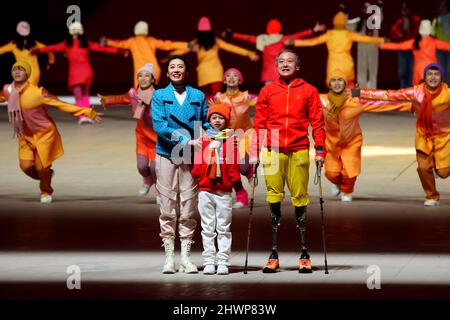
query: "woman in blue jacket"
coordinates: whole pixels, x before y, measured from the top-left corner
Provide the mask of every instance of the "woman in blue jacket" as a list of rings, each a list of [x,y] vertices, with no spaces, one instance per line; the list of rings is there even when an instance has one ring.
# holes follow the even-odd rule
[[[187,63],[185,59],[178,56],[169,58],[167,75],[170,81],[168,86],[154,92],[152,102],[152,112],[153,128],[157,135],[156,160],[157,188],[159,192],[160,209],[161,213],[159,218],[161,231],[160,235],[164,244],[166,259],[163,269],[163,273],[175,273],[174,252],[174,240],[176,236],[175,232],[178,219],[178,231],[181,242],[181,261],[179,272],[198,273],[197,267],[190,262],[190,253],[192,241],[197,223],[194,217],[197,205],[197,184],[191,174],[193,154],[192,147],[201,147],[201,140],[195,140],[201,137],[201,128],[208,129],[210,124],[206,121],[207,107],[204,94],[200,90],[193,88],[187,84]]]

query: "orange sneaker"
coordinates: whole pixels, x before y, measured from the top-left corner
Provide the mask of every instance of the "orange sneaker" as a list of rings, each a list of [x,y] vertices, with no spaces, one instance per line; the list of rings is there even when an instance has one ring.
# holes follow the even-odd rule
[[[310,259],[305,257],[306,258],[300,258],[299,261],[299,273],[312,273],[311,259],[310,261]]]
[[[279,259],[269,258],[269,259],[263,270],[263,273],[273,273],[280,272],[279,261]]]

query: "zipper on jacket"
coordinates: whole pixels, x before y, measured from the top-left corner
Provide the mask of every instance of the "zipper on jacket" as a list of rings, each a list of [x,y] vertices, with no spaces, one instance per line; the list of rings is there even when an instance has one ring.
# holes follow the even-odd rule
[[[288,86],[287,95],[286,112],[286,124],[285,139],[285,143],[284,147],[287,149],[288,130],[288,126],[289,112],[289,97],[290,83]]]

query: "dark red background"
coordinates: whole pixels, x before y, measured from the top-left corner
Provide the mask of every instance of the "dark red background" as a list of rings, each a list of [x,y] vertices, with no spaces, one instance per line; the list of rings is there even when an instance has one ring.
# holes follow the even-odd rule
[[[318,19],[332,28],[331,21],[336,11],[338,1],[252,0],[201,0],[185,1],[163,0],[153,1],[145,0],[72,1],[22,2],[17,1],[8,4],[8,9],[4,10],[0,22],[0,44],[7,43],[14,35],[17,22],[21,20],[29,20],[37,39],[45,43],[50,44],[62,41],[67,34],[66,21],[69,16],[65,11],[70,4],[78,4],[81,9],[81,19],[89,39],[97,41],[103,35],[117,39],[124,39],[132,35],[135,23],[139,20],[146,20],[149,24],[150,35],[162,39],[180,40],[189,41],[195,37],[198,19],[204,15],[209,16],[218,35],[227,27],[237,31],[256,35],[264,32],[267,21],[272,18],[279,18],[284,25],[284,33],[289,34],[312,27]],[[132,82],[133,73],[131,58],[92,53],[91,60],[95,73],[92,94],[100,91],[104,94],[127,90]],[[297,49],[302,59],[302,77],[322,89],[325,75],[327,51],[325,45],[315,47]],[[261,63],[251,63],[248,59],[222,51],[221,56],[224,67],[236,67],[242,70],[248,87],[257,90]],[[57,61],[49,71],[42,71],[41,83],[55,93],[66,94],[67,61],[61,54],[57,54]],[[384,88],[390,87],[397,88],[399,84],[397,74],[397,53],[393,51],[384,51],[380,53],[379,75],[379,87]],[[410,1],[416,13],[423,18],[433,19],[438,13],[438,0],[416,0]],[[386,1],[384,5],[384,19],[381,30],[384,35],[399,15],[401,1]],[[11,54],[0,55],[0,84],[10,81],[10,67],[14,60]],[[352,17],[360,12],[364,0],[345,1]],[[196,56],[192,54],[188,54],[191,64],[190,81],[195,83]],[[255,50],[254,46],[237,40],[233,40],[229,42]],[[167,52],[159,52],[158,57],[165,57]],[[353,49],[356,64],[356,45]]]

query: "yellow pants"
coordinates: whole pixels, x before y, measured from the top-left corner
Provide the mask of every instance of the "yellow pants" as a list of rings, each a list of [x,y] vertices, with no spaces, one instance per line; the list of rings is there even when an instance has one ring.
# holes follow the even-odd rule
[[[309,204],[310,200],[307,191],[309,179],[309,150],[303,150],[288,154],[275,152],[276,151],[269,151],[264,147],[262,161],[264,172],[267,191],[266,201],[270,203],[274,203],[281,202],[285,197],[284,187],[286,182],[291,195],[291,201],[293,206],[305,206]]]

